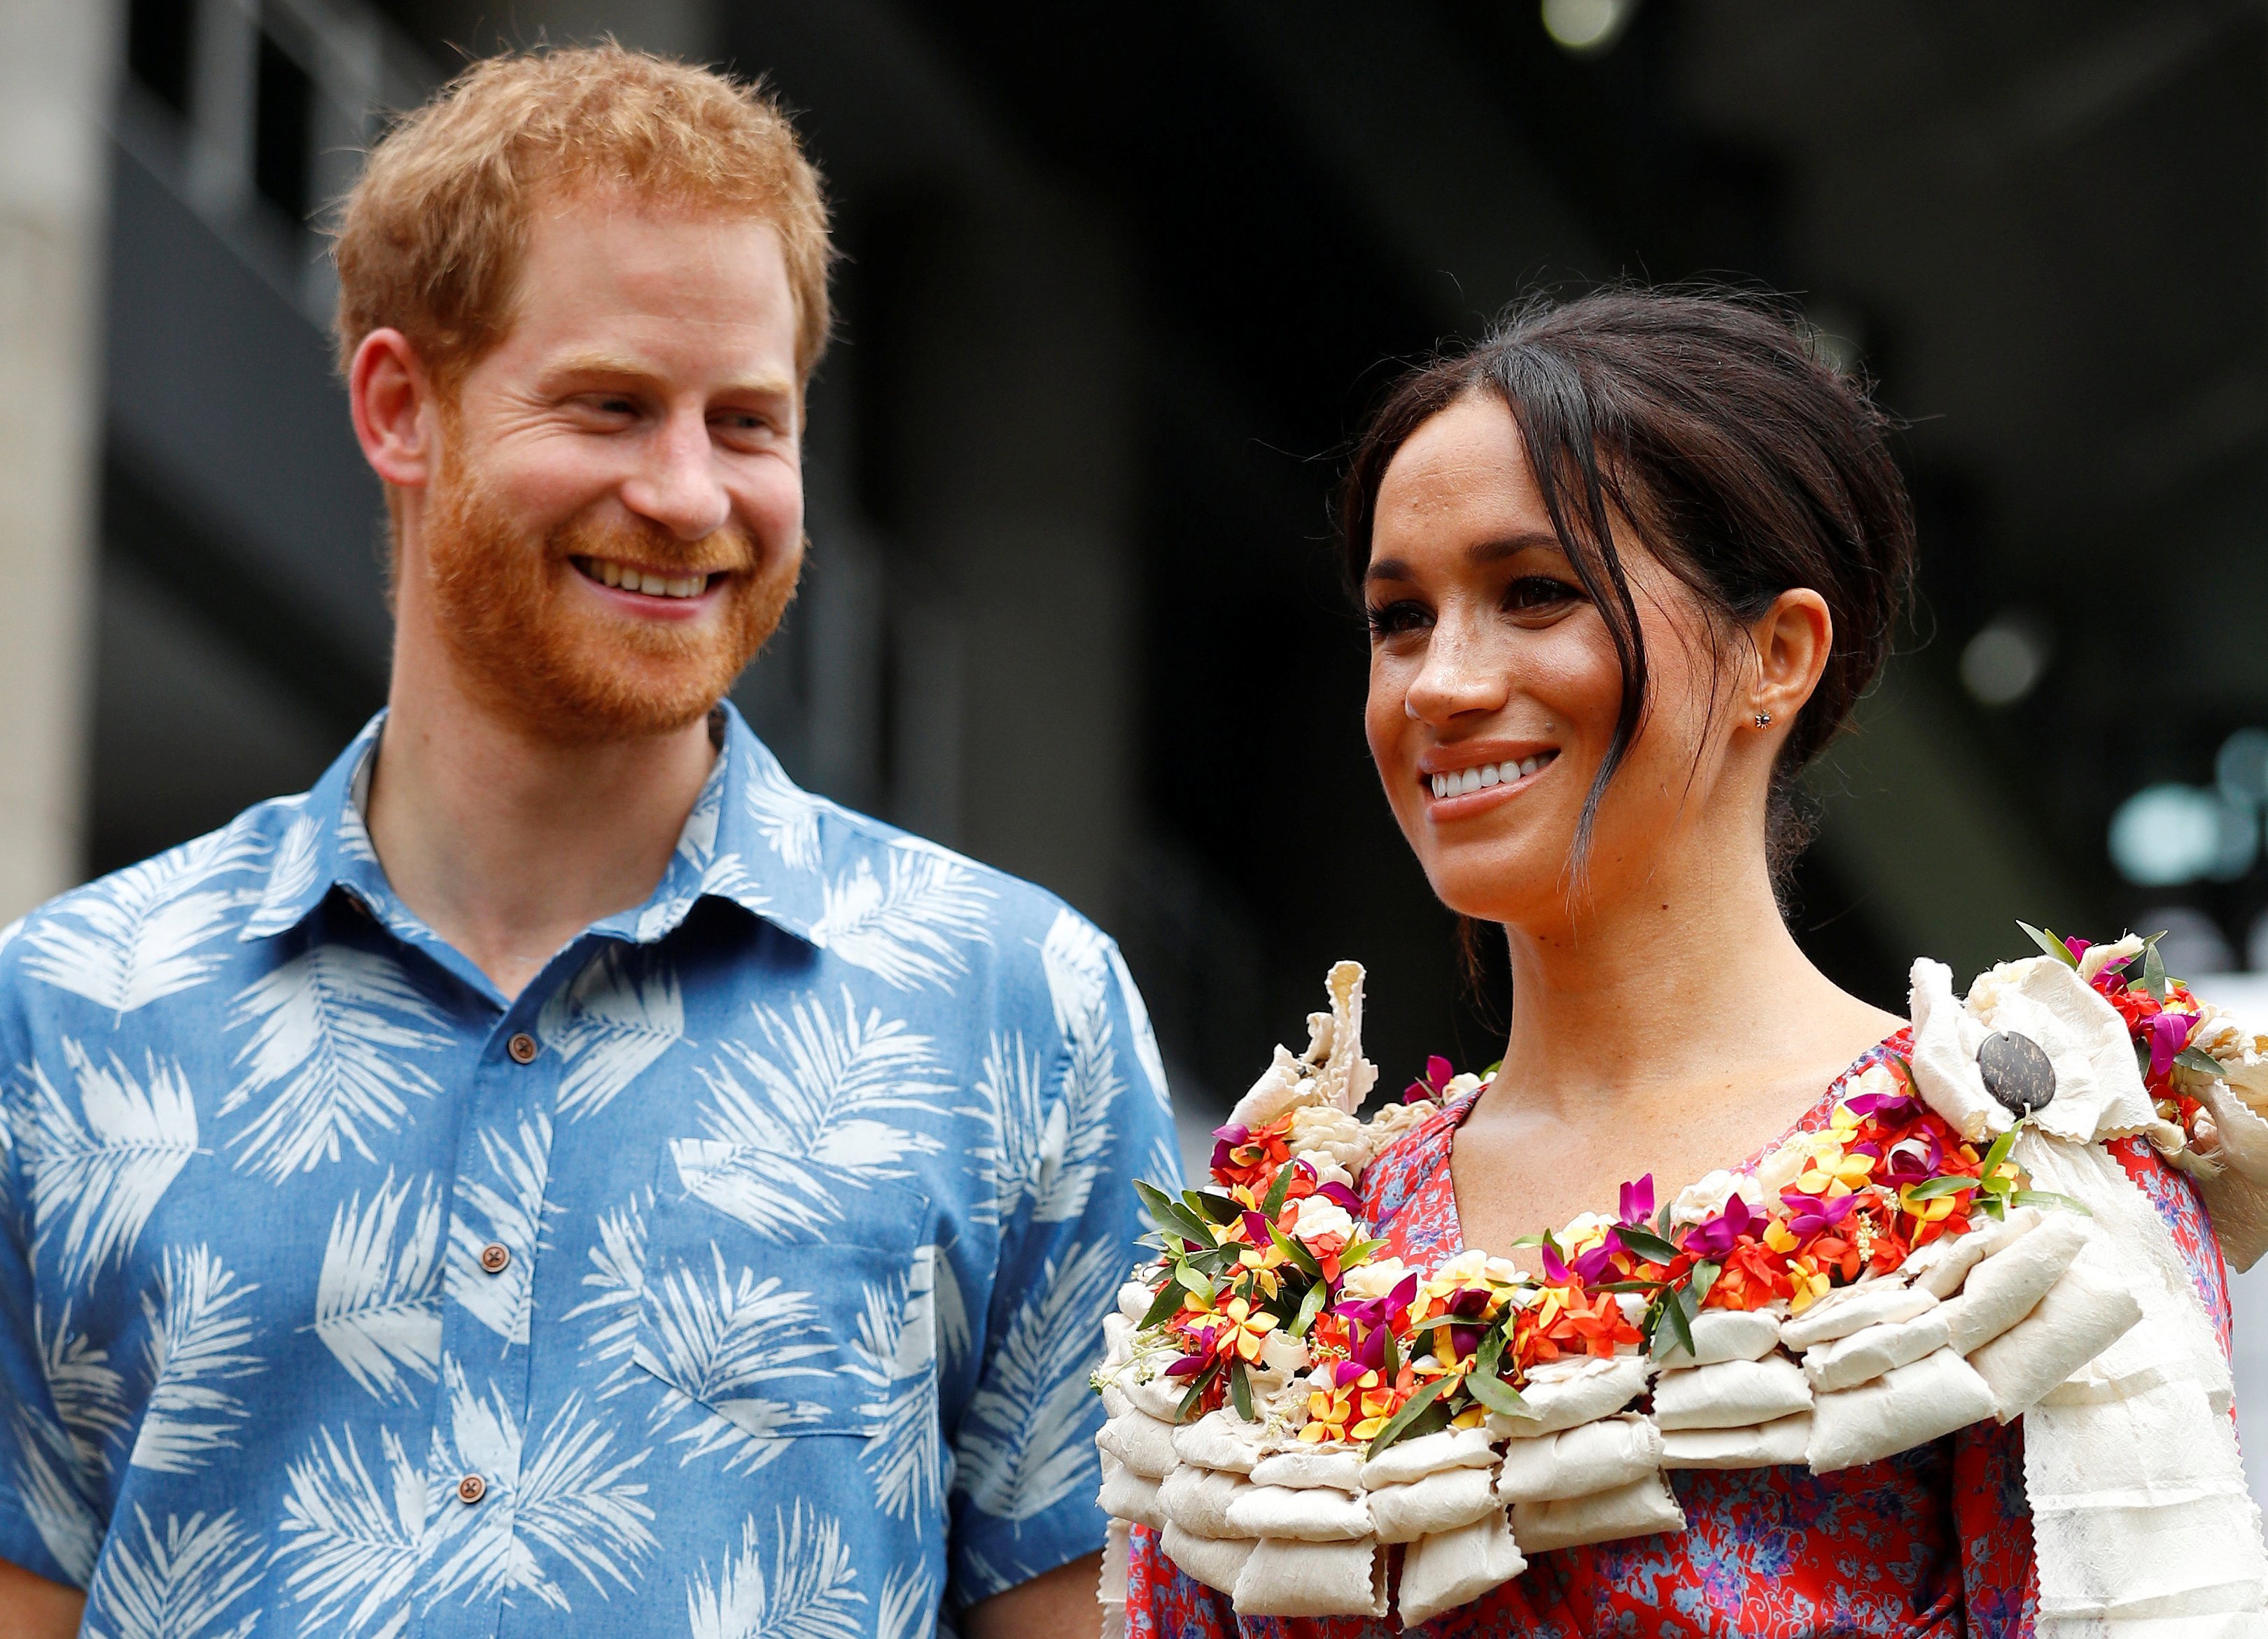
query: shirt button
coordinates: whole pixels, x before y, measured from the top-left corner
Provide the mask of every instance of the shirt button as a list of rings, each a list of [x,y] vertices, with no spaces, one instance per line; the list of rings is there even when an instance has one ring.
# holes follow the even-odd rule
[[[477,1474],[468,1474],[459,1481],[457,1495],[460,1502],[468,1506],[476,1504],[483,1499],[487,1488],[484,1479]]]
[[[526,1065],[538,1056],[539,1048],[534,1038],[525,1033],[519,1033],[511,1037],[507,1045],[507,1051],[511,1058],[519,1064]]]
[[[479,1255],[479,1263],[483,1271],[492,1275],[502,1273],[511,1262],[511,1253],[508,1248],[499,1243],[490,1243],[482,1248]]]

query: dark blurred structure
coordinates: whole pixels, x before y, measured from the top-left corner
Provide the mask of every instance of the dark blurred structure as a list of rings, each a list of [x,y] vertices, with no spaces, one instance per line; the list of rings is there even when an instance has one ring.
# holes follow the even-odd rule
[[[801,779],[1059,889],[1122,936],[1192,1105],[1226,1095],[1316,1001],[1326,963],[1355,953],[1372,967],[1375,1053],[1396,1083],[1431,1049],[1485,1062],[1494,1026],[1459,996],[1448,930],[1388,820],[1361,743],[1362,638],[1325,545],[1334,455],[1391,370],[1535,289],[1711,276],[1795,292],[1829,346],[1912,423],[1904,451],[1925,522],[1924,604],[1891,679],[1821,784],[1825,826],[1802,882],[1801,935],[1846,982],[1897,1007],[1909,955],[1927,949],[1965,968],[2010,953],[2016,915],[2099,930],[2148,917],[2177,922],[2189,965],[2268,966],[2260,809],[2267,786],[2268,657],[2255,636],[2268,594],[2268,14],[2254,3],[1550,0],[995,7],[946,0],[478,4],[435,0],[130,0],[115,46],[88,871],[112,869],[309,779],[383,694],[387,635],[374,546],[379,506],[328,368],[327,275],[308,219],[351,178],[357,145],[471,52],[598,33],[764,73],[799,110],[840,212],[843,327],[814,396],[812,578],[784,636],[742,686],[743,704]]]

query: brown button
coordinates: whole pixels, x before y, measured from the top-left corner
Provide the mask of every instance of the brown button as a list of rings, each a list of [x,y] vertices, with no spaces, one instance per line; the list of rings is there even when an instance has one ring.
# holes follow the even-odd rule
[[[511,1262],[511,1253],[508,1248],[499,1243],[490,1243],[482,1248],[479,1255],[480,1267],[487,1273],[492,1275],[502,1273]]]
[[[511,1037],[507,1045],[508,1054],[514,1062],[522,1065],[529,1064],[538,1055],[539,1048],[535,1040],[526,1033],[519,1033]]]
[[[477,1474],[468,1474],[459,1481],[457,1494],[460,1502],[468,1506],[479,1503],[485,1496],[487,1487],[484,1478]]]

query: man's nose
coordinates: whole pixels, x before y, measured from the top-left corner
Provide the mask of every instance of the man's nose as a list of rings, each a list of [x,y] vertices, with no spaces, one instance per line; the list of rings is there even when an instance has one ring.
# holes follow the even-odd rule
[[[640,468],[622,488],[622,500],[630,510],[648,518],[685,540],[697,540],[723,527],[730,517],[731,499],[720,479],[705,415],[689,411],[673,415],[656,430]]]

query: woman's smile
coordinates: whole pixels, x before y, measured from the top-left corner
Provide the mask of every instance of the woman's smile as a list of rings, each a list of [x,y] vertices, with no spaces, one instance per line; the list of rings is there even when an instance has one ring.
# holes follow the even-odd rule
[[[1548,746],[1521,749],[1497,742],[1446,747],[1425,753],[1419,757],[1418,778],[1426,799],[1426,814],[1435,821],[1448,821],[1480,813],[1530,788],[1559,755],[1558,747]]]

